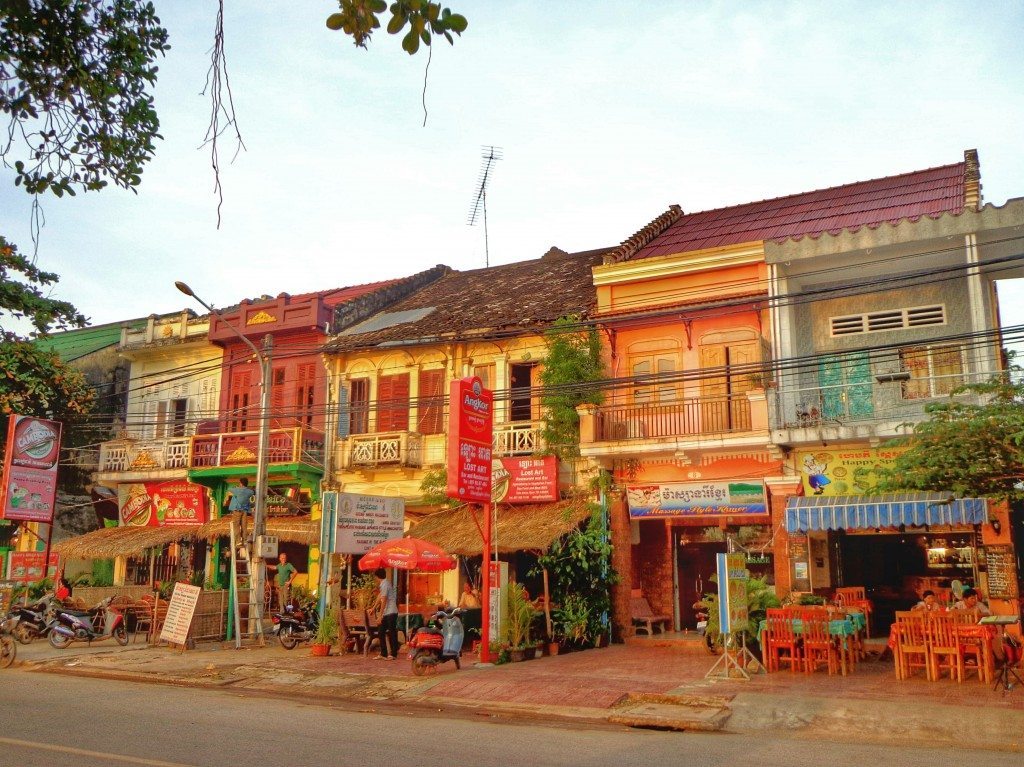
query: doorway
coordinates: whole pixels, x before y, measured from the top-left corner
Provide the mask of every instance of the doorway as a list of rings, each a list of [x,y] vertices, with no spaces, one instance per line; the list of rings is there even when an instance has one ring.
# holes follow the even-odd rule
[[[714,592],[715,584],[709,579],[716,573],[716,555],[727,551],[726,542],[706,542],[694,543],[687,539],[695,533],[688,533],[684,528],[674,530],[673,540],[676,557],[676,592],[678,596],[678,612],[682,630],[693,630],[697,629],[697,612],[694,608],[694,604],[703,599],[704,594]]]
[[[509,420],[518,422],[534,420],[534,409],[533,388],[536,384],[537,363],[510,364],[510,382],[511,386],[510,409],[510,416]]]

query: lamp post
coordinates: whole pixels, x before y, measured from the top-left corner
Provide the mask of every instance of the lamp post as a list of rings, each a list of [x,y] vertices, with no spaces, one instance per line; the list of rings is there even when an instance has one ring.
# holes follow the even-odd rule
[[[255,354],[260,364],[261,401],[257,458],[257,470],[252,538],[252,544],[249,548],[250,556],[250,573],[258,604],[262,607],[264,588],[264,568],[258,549],[258,543],[265,532],[271,401],[271,365],[272,337],[268,334],[264,337],[263,350],[259,349],[240,331],[227,321],[222,312],[215,309],[201,298],[183,281],[175,281],[175,287],[184,294],[194,299],[211,313],[221,319]],[[262,609],[257,611],[257,631],[262,635]]]

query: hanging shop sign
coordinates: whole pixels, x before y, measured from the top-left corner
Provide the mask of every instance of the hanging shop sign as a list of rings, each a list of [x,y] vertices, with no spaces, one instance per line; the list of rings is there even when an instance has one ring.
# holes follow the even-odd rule
[[[207,522],[206,491],[204,487],[181,480],[158,483],[131,483],[118,485],[118,493],[120,524],[124,526],[180,526],[199,525]]]
[[[492,460],[492,503],[522,504],[550,502],[559,500],[558,487],[558,471],[557,460],[553,455],[541,458],[521,457],[509,457]]]
[[[62,427],[59,422],[27,416],[11,415],[9,419],[7,440],[0,492],[3,496],[0,503],[0,518],[12,520],[50,523],[53,519],[56,494],[56,486]]]
[[[825,449],[797,452],[796,457],[797,466],[800,472],[805,496],[818,495],[829,496],[858,495],[868,493],[878,483],[878,470],[891,468],[906,448],[877,449],[867,448],[847,448],[843,449]]]
[[[384,541],[402,537],[404,532],[405,512],[404,500],[400,498],[353,494],[354,493],[337,493],[337,518],[335,532],[334,552],[345,554],[362,554]]]
[[[447,495],[452,498],[468,502],[491,503],[492,491],[493,394],[490,390],[485,389],[480,378],[474,376],[452,381],[450,387],[449,428],[447,474]]]
[[[9,566],[8,579],[20,582],[34,582],[55,574],[59,565],[59,555],[55,553],[49,554],[49,567],[46,566],[47,559],[45,552],[11,552],[9,556]]]
[[[698,483],[681,483],[633,487],[627,489],[627,499],[631,518],[678,517],[688,518],[707,517],[763,515],[767,513],[764,482],[702,482]]]

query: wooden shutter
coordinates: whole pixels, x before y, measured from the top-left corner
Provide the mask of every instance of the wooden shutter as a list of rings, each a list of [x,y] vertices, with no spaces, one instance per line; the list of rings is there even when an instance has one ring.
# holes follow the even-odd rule
[[[249,402],[251,393],[251,373],[247,371],[235,371],[231,377],[228,402],[229,408],[228,419],[229,431],[248,431]]]
[[[156,439],[161,439],[168,436],[169,431],[168,427],[169,417],[169,403],[165,399],[157,403],[156,410],[156,418],[154,435]]]
[[[443,432],[443,399],[444,369],[419,371],[418,419],[417,431],[423,434],[438,434]]]
[[[725,345],[701,346],[701,404],[702,432],[720,432],[726,429],[729,418],[728,399],[728,379],[725,371],[727,360]]]
[[[293,422],[286,416],[286,379],[287,373],[285,367],[274,367],[271,376],[271,428],[285,428]]]
[[[377,433],[386,432],[409,431],[409,411],[410,377],[408,373],[378,377],[377,412]]]
[[[315,385],[316,363],[303,363],[297,365],[295,369],[296,380],[295,391],[295,408],[298,425],[308,428],[312,428]]]
[[[350,384],[350,388],[348,424],[348,433],[355,435],[368,433],[369,396],[370,384],[368,379],[353,379]],[[341,416],[344,417],[344,409]]]

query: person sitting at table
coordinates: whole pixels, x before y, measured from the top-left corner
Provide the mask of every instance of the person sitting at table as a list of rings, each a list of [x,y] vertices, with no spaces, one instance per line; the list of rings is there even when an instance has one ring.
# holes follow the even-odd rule
[[[914,611],[922,611],[929,612],[941,610],[941,607],[936,598],[935,593],[931,590],[925,590],[922,595],[922,599],[910,609]]]
[[[961,599],[953,605],[953,610],[970,611],[980,616],[990,616],[992,613],[988,606],[979,600],[978,592],[972,588],[964,588]]]
[[[472,586],[471,582],[467,581],[464,585],[463,591],[458,602],[458,607],[465,609],[477,609],[481,607],[481,603]]]

